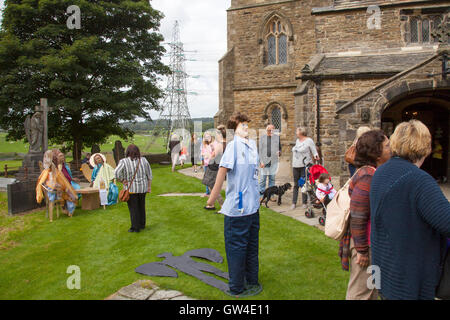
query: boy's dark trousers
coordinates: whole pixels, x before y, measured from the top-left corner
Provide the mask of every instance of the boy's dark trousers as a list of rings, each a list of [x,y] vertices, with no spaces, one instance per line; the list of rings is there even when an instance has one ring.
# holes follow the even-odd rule
[[[249,285],[254,285],[258,284],[259,261],[258,259],[259,243],[259,235],[260,221],[259,210],[255,213],[250,215],[239,217],[233,217],[225,216],[224,221],[224,226],[225,246],[228,264],[229,280],[229,287],[232,294],[238,294],[243,292],[245,282]]]
[[[135,230],[139,230],[145,228],[146,220],[145,201],[146,193],[135,193],[130,195],[130,197],[127,203],[130,213],[131,225],[131,229]]]

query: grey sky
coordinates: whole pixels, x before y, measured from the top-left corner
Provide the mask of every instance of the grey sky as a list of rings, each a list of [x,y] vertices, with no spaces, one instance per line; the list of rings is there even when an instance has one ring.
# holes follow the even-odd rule
[[[187,54],[187,58],[197,61],[186,61],[186,70],[188,74],[198,76],[200,78],[188,78],[187,85],[187,90],[198,94],[188,96],[188,103],[190,111],[192,117],[212,117],[218,110],[218,61],[226,52],[226,11],[230,6],[232,0],[150,0],[151,5],[164,13],[165,17],[161,22],[160,31],[168,42],[172,37],[172,31],[175,20],[179,20],[180,28],[180,37],[185,49],[197,52]],[[151,112],[152,117],[157,118],[159,113]],[[4,7],[4,0],[0,0],[0,8]],[[168,63],[168,59],[164,58],[164,62]],[[165,88],[166,83],[160,85]]]

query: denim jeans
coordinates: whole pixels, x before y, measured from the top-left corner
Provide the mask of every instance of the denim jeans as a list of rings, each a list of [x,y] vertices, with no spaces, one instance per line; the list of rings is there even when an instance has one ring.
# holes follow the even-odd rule
[[[239,294],[243,292],[245,283],[252,285],[258,284],[259,262],[258,256],[259,246],[259,238],[260,220],[259,211],[254,214],[239,217],[233,217],[225,216],[224,223],[225,248],[227,257],[229,277],[229,287],[232,294]]]
[[[299,188],[298,181],[300,178],[301,177],[305,178],[306,176],[306,174],[305,167],[300,167],[298,168],[294,167],[293,170],[294,183],[293,194],[293,199],[292,203],[294,204],[298,204],[297,203]],[[307,197],[306,195],[302,193],[302,203],[305,204],[307,203]]]
[[[208,186],[206,186],[206,194],[209,195],[210,194],[210,190]],[[202,167],[204,168],[204,171],[206,174],[207,166]]]
[[[259,188],[260,194],[263,194],[266,189],[266,182],[268,178],[268,187],[271,187],[275,185],[275,175],[269,175],[261,174],[260,177]]]

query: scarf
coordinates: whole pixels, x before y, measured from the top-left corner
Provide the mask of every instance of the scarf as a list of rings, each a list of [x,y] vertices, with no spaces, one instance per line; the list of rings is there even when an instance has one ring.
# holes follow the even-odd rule
[[[69,173],[69,172],[66,164],[63,164],[62,169],[63,170],[61,170],[64,176],[68,181],[70,184],[72,181],[71,173]]]

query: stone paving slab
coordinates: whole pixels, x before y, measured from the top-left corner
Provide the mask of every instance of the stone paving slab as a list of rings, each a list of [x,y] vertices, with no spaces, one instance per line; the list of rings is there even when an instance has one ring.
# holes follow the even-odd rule
[[[181,292],[173,290],[164,290],[158,287],[157,284],[150,280],[139,280],[131,284],[120,289],[120,290],[106,298],[105,300],[196,300],[187,296],[186,296]]]

